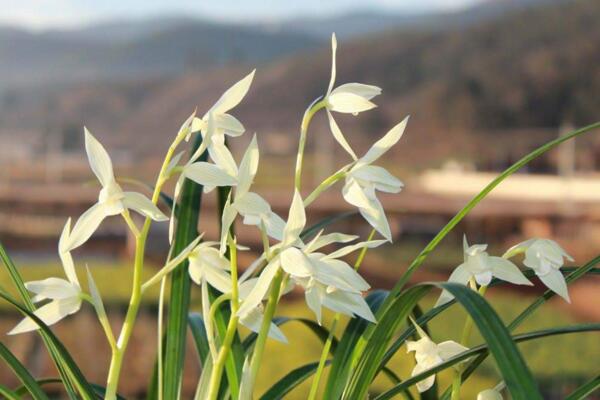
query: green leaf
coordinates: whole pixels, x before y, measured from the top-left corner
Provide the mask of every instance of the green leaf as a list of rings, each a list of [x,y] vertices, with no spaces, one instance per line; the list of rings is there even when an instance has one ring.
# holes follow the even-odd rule
[[[13,355],[7,347],[0,343],[0,356],[11,369],[31,395],[34,400],[48,400],[47,396],[31,374],[28,371],[26,367],[22,365],[20,361]]]
[[[8,388],[0,384],[0,395],[7,400],[21,400],[21,396],[20,396],[16,393]]]
[[[204,365],[207,357],[210,351],[208,341],[207,334],[205,329],[204,322],[201,315],[197,313],[190,313],[188,317],[188,324],[192,333],[196,350],[198,354],[200,361],[201,365]]]
[[[440,364],[397,385],[391,389],[377,396],[374,400],[386,400],[391,398],[401,391],[406,389],[431,375],[449,368],[460,362],[468,359],[476,355],[490,351],[487,343],[468,350],[453,357]],[[546,337],[567,334],[587,332],[593,332],[600,331],[600,324],[580,324],[580,325],[555,328],[538,331],[517,335],[511,338],[515,343],[539,339]],[[591,381],[587,383],[592,387]]]
[[[183,365],[186,349],[187,320],[189,307],[191,282],[188,272],[186,260],[171,273],[171,285],[168,315],[166,319],[166,326],[165,355],[163,377],[163,395],[165,399],[175,399],[179,398],[183,373]],[[202,186],[186,178],[180,193],[179,206],[176,210],[177,225],[175,233],[172,254],[178,254],[198,236],[197,226],[199,221],[202,192]],[[197,135],[191,150],[192,154],[199,146],[202,139],[201,135]],[[207,152],[201,156],[200,160],[206,160]]]
[[[532,376],[508,331],[496,313],[486,300],[477,293],[463,285],[445,282],[439,283],[420,284],[403,292],[391,301],[391,305],[381,317],[373,330],[366,330],[361,337],[356,347],[357,351],[351,367],[353,372],[344,389],[343,398],[348,399],[365,398],[368,393],[368,388],[376,375],[388,344],[393,337],[399,324],[403,321],[420,299],[433,287],[443,288],[452,294],[468,313],[486,341],[513,399],[526,399],[530,400],[541,399],[540,393]]]
[[[313,362],[300,367],[293,370],[287,374],[277,382],[260,397],[260,400],[279,400],[284,399],[285,396],[295,388],[315,373],[316,369],[318,368],[319,362]],[[331,363],[327,360],[327,364]]]
[[[370,324],[369,322],[360,318],[354,318],[348,324],[335,351],[323,398],[330,399],[337,399],[341,397],[345,384],[351,372],[350,361],[357,341]],[[388,295],[386,291],[377,290],[368,294],[366,300],[371,310],[375,313]]]
[[[0,258],[8,271],[12,281],[16,288],[27,310],[34,311],[35,307],[30,298],[29,294],[19,273],[15,265],[1,243],[0,244]],[[72,383],[63,360],[60,357],[51,342],[42,331],[41,336],[60,375],[63,380],[65,389],[70,399],[75,400],[77,399],[76,390]]]
[[[32,319],[39,327],[39,329],[48,340],[56,352],[57,359],[60,359],[65,368],[65,372],[71,377],[72,381],[84,400],[94,400],[96,396],[92,387],[85,378],[80,370],[64,346],[53,333],[48,326],[33,313],[20,304],[5,291],[0,288],[0,297],[9,303],[26,316]]]
[[[590,395],[600,388],[600,375],[596,376],[578,388],[564,400],[581,400],[586,399]]]

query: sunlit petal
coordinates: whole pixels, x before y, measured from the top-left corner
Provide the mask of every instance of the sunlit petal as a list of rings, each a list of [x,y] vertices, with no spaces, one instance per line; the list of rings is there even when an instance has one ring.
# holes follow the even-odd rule
[[[96,203],[83,214],[80,217],[73,228],[68,241],[68,245],[66,247],[68,251],[78,247],[87,241],[96,230],[106,216],[105,208],[100,204]]]
[[[404,120],[395,126],[383,137],[377,141],[359,161],[359,164],[371,164],[379,158],[384,154],[394,145],[399,141],[402,136],[404,132],[409,118],[407,116]]]
[[[247,93],[250,87],[255,73],[255,69],[252,72],[229,88],[213,106],[210,111],[215,114],[223,114],[235,107],[240,103]]]
[[[149,199],[145,196],[139,193],[135,192],[124,192],[124,199],[122,200],[125,207],[141,214],[156,221],[165,221],[169,218]]]
[[[114,174],[111,160],[107,152],[97,139],[84,127],[85,135],[85,146],[90,166],[92,170],[102,185],[103,186],[107,186],[112,181],[114,181]]]
[[[326,110],[330,129],[335,139],[342,147],[345,150],[349,153],[354,160],[358,159],[356,155],[347,141],[329,110]]]

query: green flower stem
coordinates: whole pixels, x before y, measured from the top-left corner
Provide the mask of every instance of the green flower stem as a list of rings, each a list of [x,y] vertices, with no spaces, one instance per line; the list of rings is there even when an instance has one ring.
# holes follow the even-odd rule
[[[454,368],[454,378],[452,386],[451,399],[454,400],[460,400],[460,390],[462,383],[461,379],[463,370],[464,369],[458,366]],[[467,316],[463,330],[460,343],[465,346],[467,345],[470,337],[473,326],[473,319]],[[488,286],[481,286],[479,289],[479,295],[484,296]],[[478,290],[477,289],[476,283],[473,277],[470,281],[470,285],[474,290]]]
[[[136,237],[134,265],[132,292],[128,308],[122,328],[115,348],[112,352],[112,356],[107,381],[105,396],[105,400],[115,400],[117,395],[118,385],[124,354],[131,336],[141,301],[142,297],[142,275],[144,263],[146,241],[152,221],[151,219],[147,217],[141,230]],[[165,183],[164,177],[166,173],[171,159],[177,147],[184,137],[178,136],[171,145],[168,150],[160,170],[151,200],[155,205],[158,202],[163,184]]]
[[[318,366],[314,376],[309,394],[308,400],[312,400],[316,399],[318,389],[326,363],[328,354],[329,354],[334,337],[337,325],[341,316],[341,313],[335,313],[328,337],[323,347]],[[366,255],[368,249],[365,245],[361,250],[354,265],[354,269],[358,270]],[[370,233],[367,240],[368,241],[372,240],[376,232],[373,228]]]
[[[231,303],[231,313],[223,343],[219,351],[218,356],[211,372],[208,394],[208,400],[214,400],[217,398],[224,368],[228,356],[231,349],[231,345],[237,331],[238,318],[237,313],[239,306],[239,294],[237,270],[237,252],[235,240],[231,239],[231,235],[228,235],[232,284]],[[212,308],[211,311],[211,319],[209,323],[213,322]]]
[[[121,214],[129,228],[136,238],[140,235],[140,234],[139,230],[134,222],[131,217],[128,209],[125,209]]]
[[[281,290],[281,286],[284,276],[283,270],[279,268],[274,277],[272,282],[268,300],[265,310],[261,326],[255,345],[250,365],[250,387],[247,389],[252,392],[254,388],[259,369],[261,366],[262,357],[271,323],[278,303]]]
[[[303,160],[304,150],[306,142],[308,128],[311,121],[315,113],[326,106],[326,102],[324,99],[313,103],[306,111],[303,117],[300,134],[299,145],[297,156],[295,171],[295,188],[300,192],[301,184],[301,179]]]
[[[308,207],[321,193],[328,189],[340,180],[344,178],[346,174],[346,166],[340,170],[327,178],[316,188],[305,198],[303,203],[304,207]]]

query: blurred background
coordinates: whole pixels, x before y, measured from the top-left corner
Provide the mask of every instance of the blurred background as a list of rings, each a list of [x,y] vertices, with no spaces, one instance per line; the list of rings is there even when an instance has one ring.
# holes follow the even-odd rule
[[[421,248],[473,196],[499,172],[536,147],[574,128],[600,120],[600,3],[596,0],[382,0],[366,2],[347,0],[289,2],[223,0],[215,4],[185,1],[0,1],[0,238],[28,281],[62,273],[56,252],[57,238],[68,215],[75,217],[96,201],[98,187],[87,164],[83,146],[84,124],[106,145],[119,176],[152,183],[165,151],[183,121],[197,107],[202,115],[230,85],[257,67],[254,83],[244,102],[234,112],[250,133],[256,132],[262,153],[256,190],[270,200],[275,210],[285,217],[291,196],[293,170],[300,120],[307,105],[326,91],[330,70],[330,34],[338,34],[338,83],[361,82],[383,87],[383,94],[375,99],[379,108],[356,116],[335,116],[358,155],[407,115],[412,115],[405,135],[381,162],[407,185],[400,195],[382,196],[395,237],[395,244],[370,252],[361,271],[374,287],[390,288]],[[498,254],[519,241],[533,236],[554,238],[567,249],[579,265],[600,253],[600,137],[596,131],[546,154],[497,189],[431,255],[412,281],[443,280],[462,259],[461,234],[466,233],[471,243],[490,243],[490,252]],[[600,351],[599,335],[587,334],[528,343],[521,346],[548,399],[560,399],[578,384],[598,374]],[[76,262],[92,266],[115,328],[119,328],[129,295],[132,243],[120,218],[106,221],[91,242],[76,251]],[[90,309],[59,323],[55,329],[92,381],[103,382],[110,353]],[[122,393],[142,399],[156,353],[156,292],[148,296],[129,350]],[[600,319],[600,281],[589,278],[571,286],[572,304],[551,300],[521,331]],[[310,129],[304,186],[307,191],[349,159],[331,137],[324,115],[318,115]],[[260,388],[304,362],[317,360],[320,343],[299,327],[283,328],[292,343],[286,347],[272,343]],[[2,338],[39,377],[56,375],[36,334]],[[538,286],[524,290],[498,288],[490,291],[490,300],[508,322],[544,289]],[[310,220],[351,209],[335,189],[310,207]],[[434,323],[435,340],[457,339],[465,315],[457,309]],[[465,388],[465,398],[473,398],[479,389],[493,387],[500,379],[492,363],[487,363]],[[166,256],[166,225],[153,229],[148,276]],[[213,194],[206,196],[200,230],[216,235],[215,199]],[[184,387],[186,395],[193,393],[199,368],[191,347]],[[282,305],[280,313],[309,316],[298,292]],[[338,224],[337,229],[366,236],[370,229],[356,217]],[[0,329],[3,335],[20,317],[1,304]],[[241,243],[260,246],[254,230],[238,226]],[[412,361],[401,354],[392,364],[405,377],[412,368]],[[238,156],[252,136],[248,134],[231,144]],[[6,369],[0,369],[1,384],[16,384]],[[303,399],[307,394],[304,385],[288,398]],[[0,283],[10,285],[8,275],[0,270]],[[244,267],[252,261],[251,251],[241,258]],[[389,387],[390,382],[380,379],[376,391]]]

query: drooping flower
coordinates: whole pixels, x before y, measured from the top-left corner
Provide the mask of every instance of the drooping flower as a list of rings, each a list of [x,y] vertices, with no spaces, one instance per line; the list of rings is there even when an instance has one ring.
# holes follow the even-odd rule
[[[376,195],[376,190],[391,193],[398,193],[403,187],[402,183],[385,169],[381,167],[371,165],[400,140],[404,132],[408,119],[408,117],[392,129],[372,146],[365,155],[352,164],[346,174],[345,183],[342,192],[344,199],[349,203],[357,207],[362,215],[370,225],[389,241],[392,239],[391,231],[382,205]]]
[[[244,326],[256,333],[259,333],[264,316],[263,304],[259,304],[258,306],[240,315],[239,322]],[[244,281],[239,284],[239,297],[241,301],[245,300],[256,284],[258,278],[253,278]],[[283,343],[288,343],[287,339],[281,330],[275,323],[271,322],[268,334],[269,337]]]
[[[85,128],[85,145],[90,167],[103,187],[99,194],[98,202],[81,215],[73,228],[66,249],[70,251],[86,242],[106,217],[120,214],[130,209],[156,221],[165,221],[169,219],[158,208],[155,204],[142,194],[135,192],[123,191],[115,178],[111,159],[102,145],[92,135],[89,131]]]
[[[51,325],[59,321],[67,316],[75,313],[80,309],[82,301],[82,292],[75,269],[73,260],[70,252],[66,250],[66,245],[68,241],[71,221],[69,218],[63,229],[59,242],[59,254],[67,280],[54,277],[39,281],[26,282],[25,287],[31,292],[37,294],[33,299],[35,303],[47,300],[52,300],[38,309],[33,313],[47,325]],[[27,316],[8,333],[12,335],[32,331],[38,329],[36,322]]]
[[[486,251],[488,245],[482,244],[469,246],[465,235],[463,238],[464,262],[457,267],[450,276],[448,281],[463,284],[467,284],[472,277],[479,286],[488,286],[493,277],[515,284],[522,285],[533,285],[512,262],[502,257],[490,256]],[[443,291],[435,306],[440,306],[452,300],[453,296],[448,291]]]
[[[381,93],[381,89],[375,86],[357,83],[347,83],[334,88],[336,77],[336,62],[337,40],[335,34],[332,34],[332,61],[330,82],[325,96],[326,108],[330,128],[334,137],[343,148],[356,160],[357,158],[354,152],[343,135],[332,115],[331,112],[350,113],[356,115],[361,112],[369,110],[377,106],[369,100]]]
[[[468,348],[460,344],[453,341],[447,341],[437,344],[431,340],[425,332],[413,321],[412,321],[420,338],[418,341],[406,341],[407,345],[407,352],[415,352],[416,365],[412,371],[411,376],[415,376],[430,369],[455,356],[463,352],[468,350]],[[418,391],[422,392],[426,391],[432,387],[435,381],[435,373],[416,384]]]
[[[245,313],[257,306],[261,303],[268,290],[275,273],[281,268],[288,274],[293,281],[301,285],[305,290],[306,299],[309,306],[320,320],[322,306],[353,316],[357,315],[374,322],[375,318],[360,293],[369,289],[368,283],[351,267],[346,263],[338,258],[364,247],[376,247],[386,241],[375,241],[363,242],[342,248],[328,255],[316,251],[331,243],[345,243],[354,240],[356,236],[337,234],[319,235],[309,243],[305,245],[300,237],[306,223],[306,216],[301,197],[296,190],[291,206],[287,222],[284,229],[282,242],[272,248],[279,252],[267,265],[261,274],[254,288],[240,308],[240,313]]]
[[[246,151],[238,168],[228,149],[224,146],[215,148],[214,153],[215,164],[207,162],[196,162],[187,167],[184,172],[185,176],[207,188],[218,186],[232,186],[236,188],[233,202],[229,199],[225,206],[222,219],[221,242],[221,252],[224,253],[226,242],[226,235],[238,213],[243,216],[245,224],[259,226],[264,225],[268,235],[278,240],[282,238],[283,227],[285,223],[278,215],[274,213],[266,200],[259,195],[249,190],[256,175],[259,161],[259,152],[255,135]]]
[[[229,293],[232,289],[232,284],[231,277],[228,271],[230,270],[230,263],[214,246],[219,244],[216,242],[202,242],[195,247],[188,255],[189,266],[188,271],[191,278],[196,284],[201,285],[204,279],[213,287],[223,293]]]
[[[550,289],[570,303],[570,299],[566,282],[564,277],[560,270],[564,263],[564,259],[571,261],[574,259],[556,242],[548,239],[536,239],[538,238],[525,241],[514,246],[507,251],[504,257],[508,258],[520,253],[525,253],[523,264],[534,271],[541,281]]]

